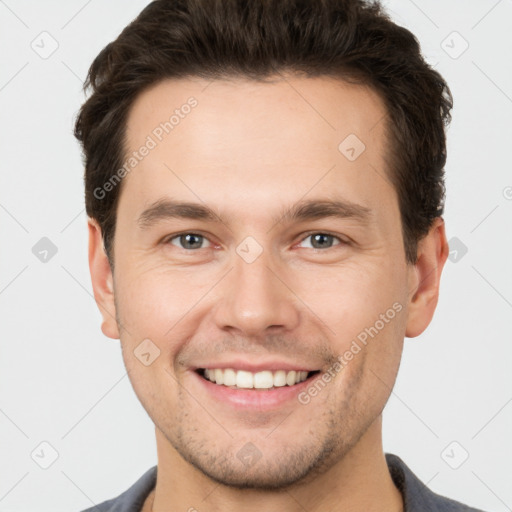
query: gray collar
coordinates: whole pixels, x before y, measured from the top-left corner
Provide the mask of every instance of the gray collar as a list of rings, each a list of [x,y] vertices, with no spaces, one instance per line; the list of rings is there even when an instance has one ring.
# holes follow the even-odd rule
[[[391,454],[385,454],[386,460],[393,482],[400,491],[404,500],[404,512],[484,512],[434,493],[425,486],[398,456]],[[131,487],[116,498],[109,500],[83,511],[84,512],[140,512],[145,500],[156,484],[157,466],[154,466],[144,473]]]

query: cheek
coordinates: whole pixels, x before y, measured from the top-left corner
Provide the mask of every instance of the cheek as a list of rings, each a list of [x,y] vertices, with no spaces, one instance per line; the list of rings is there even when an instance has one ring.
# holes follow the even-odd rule
[[[126,273],[119,281],[124,284],[116,289],[118,312],[120,319],[125,321],[132,336],[160,340],[172,338],[175,328],[211,286],[208,279],[200,279],[189,272],[181,270],[169,272],[160,270],[157,268],[135,273]]]
[[[381,260],[376,264],[356,265],[330,269],[329,272],[319,272],[312,281],[307,275],[302,279],[297,279],[295,283],[300,283],[302,290],[298,291],[299,296],[304,297],[307,304],[327,325],[331,329],[331,333],[342,342],[349,341],[363,330],[372,326],[391,308],[389,315],[395,319],[398,307],[392,308],[397,303],[403,308],[405,307],[404,278],[391,264],[386,269],[386,262]]]
[[[346,268],[323,279],[315,280],[309,304],[327,326],[326,332],[330,339],[332,351],[340,357],[343,368],[341,388],[347,388],[357,380],[361,380],[360,398],[373,396],[378,404],[385,402],[396,377],[400,360],[405,332],[406,312],[404,277],[400,269],[381,260],[379,265],[367,265],[363,268]]]
[[[125,327],[121,332],[121,343],[124,362],[135,392],[145,407],[168,395],[154,392],[167,382],[170,390],[176,385],[172,368],[173,362],[184,341],[191,334],[184,331],[187,323],[183,321],[187,312],[198,299],[196,289],[185,286],[186,280],[177,276],[163,276],[160,272],[148,271],[135,276],[125,272],[119,280],[120,286],[115,288],[117,315],[118,319]]]

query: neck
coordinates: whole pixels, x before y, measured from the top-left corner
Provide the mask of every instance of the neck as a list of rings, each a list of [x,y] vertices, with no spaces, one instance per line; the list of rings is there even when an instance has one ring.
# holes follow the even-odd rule
[[[279,510],[283,512],[295,512],[327,510],[334,512],[360,511],[373,512],[385,510],[391,512],[403,512],[402,496],[392,481],[382,448],[382,419],[380,415],[351,450],[324,473],[305,483],[299,482],[284,489],[270,491],[254,489],[234,489],[213,481],[182,458],[158,429],[156,429],[158,460],[158,470],[156,486],[146,505],[152,502],[152,512],[162,512],[172,510],[202,510],[207,508],[209,512],[233,512],[242,509],[248,512],[254,512],[262,510]]]

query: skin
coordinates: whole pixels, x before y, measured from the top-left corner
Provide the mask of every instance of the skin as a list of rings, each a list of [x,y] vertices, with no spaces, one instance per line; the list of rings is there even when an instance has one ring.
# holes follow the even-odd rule
[[[280,75],[271,83],[257,83],[241,79],[209,82],[196,78],[163,81],[142,93],[133,105],[127,122],[129,151],[137,150],[155,128],[192,95],[199,103],[124,179],[118,208],[114,248],[115,273],[110,270],[97,221],[89,219],[89,260],[95,299],[103,315],[102,330],[107,337],[121,340],[124,360],[133,388],[155,425],[158,457],[158,480],[144,510],[254,511],[403,511],[401,495],[392,482],[382,448],[382,412],[396,378],[405,337],[419,336],[430,323],[437,303],[441,273],[449,251],[442,218],[438,218],[418,245],[418,261],[414,265],[406,263],[397,194],[386,178],[384,104],[372,89],[328,78],[308,78]],[[347,351],[357,335],[376,322],[396,302],[403,307],[307,406],[293,400],[275,412],[239,411],[228,404],[213,400],[203,389],[189,367],[239,354],[249,361],[273,357],[303,362],[325,371],[339,355]],[[292,223],[272,221],[299,199],[344,199],[371,209],[370,222],[328,217]],[[136,221],[147,206],[163,197],[209,205],[224,222],[166,218],[144,231]],[[355,161],[349,161],[337,147],[352,132],[367,146]],[[149,337],[161,354],[147,367],[133,355],[137,346]],[[254,238],[262,249],[260,257],[248,264],[235,250],[248,235]],[[249,441],[263,454],[254,466],[244,467],[236,453]],[[175,236],[184,232],[202,234],[196,250]],[[312,233],[334,234],[314,250]]]

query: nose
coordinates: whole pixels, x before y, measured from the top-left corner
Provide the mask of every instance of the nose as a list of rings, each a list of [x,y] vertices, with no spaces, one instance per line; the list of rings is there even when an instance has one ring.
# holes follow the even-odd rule
[[[264,334],[271,329],[292,330],[298,325],[300,313],[300,301],[290,285],[290,276],[277,266],[272,263],[271,258],[267,256],[268,251],[264,251],[255,261],[249,262],[235,254],[233,268],[226,278],[223,283],[222,298],[217,305],[215,316],[215,320],[217,327],[224,330],[237,331],[238,335],[257,337]]]

